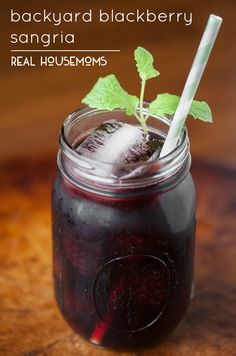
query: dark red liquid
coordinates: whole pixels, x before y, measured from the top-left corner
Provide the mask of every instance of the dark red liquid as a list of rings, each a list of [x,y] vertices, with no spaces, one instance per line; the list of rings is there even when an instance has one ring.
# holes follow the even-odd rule
[[[173,329],[183,317],[190,299],[193,269],[194,232],[195,228],[195,194],[191,175],[182,172],[180,180],[176,186],[169,187],[164,193],[153,192],[142,197],[122,199],[112,199],[86,193],[64,181],[59,174],[56,180],[53,191],[53,228],[54,250],[54,272],[56,299],[65,318],[74,330],[83,337],[98,345],[117,350],[133,350],[150,346],[157,343]]]

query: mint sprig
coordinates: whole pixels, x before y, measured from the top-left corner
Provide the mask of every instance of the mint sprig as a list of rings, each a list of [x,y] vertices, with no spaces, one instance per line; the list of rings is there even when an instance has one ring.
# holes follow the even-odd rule
[[[122,88],[115,75],[111,74],[103,78],[99,78],[95,85],[82,101],[82,103],[86,104],[92,108],[96,108],[102,110],[106,110],[111,111],[118,108],[125,110],[127,115],[135,115],[139,100],[136,96],[130,95]]]
[[[167,114],[170,115],[174,115],[175,113],[180,100],[180,97],[166,93],[162,93],[164,94],[158,94],[155,100],[151,102],[149,108],[149,112],[154,115],[162,116]],[[212,122],[212,117],[211,110],[207,103],[203,101],[202,102],[194,100],[193,101],[189,111],[189,115],[196,119],[199,119],[205,122]]]
[[[150,116],[155,115],[163,116],[164,115],[174,115],[178,105],[180,97],[166,93],[158,94],[155,100],[151,102],[148,108],[145,108],[145,115],[144,112],[144,97],[146,81],[161,74],[154,68],[153,63],[154,62],[152,54],[142,47],[138,47],[134,52],[134,56],[138,72],[141,79],[141,84],[140,97],[128,94],[121,86],[115,75],[111,74],[103,78],[99,78],[89,93],[83,98],[82,103],[97,109],[111,111],[115,109],[124,109],[127,115],[134,115],[140,123],[144,132],[147,134],[147,120]],[[194,100],[189,111],[189,115],[191,115],[196,119],[212,123],[212,116],[210,108],[207,103]]]
[[[139,73],[140,78],[144,81],[148,79],[154,78],[160,75],[160,73],[154,68],[153,63],[154,61],[153,57],[150,52],[149,52],[145,49],[141,47],[138,47],[134,52],[134,56],[136,63],[137,69]]]
[[[140,122],[145,133],[147,133],[147,127],[146,123],[147,119],[149,116],[144,117],[143,111],[144,93],[146,84],[146,80],[159,76],[161,74],[154,68],[153,64],[154,60],[153,57],[150,52],[149,52],[145,49],[141,47],[139,47],[134,51],[134,56],[141,81],[141,85],[140,98],[139,103],[140,115],[138,119]]]

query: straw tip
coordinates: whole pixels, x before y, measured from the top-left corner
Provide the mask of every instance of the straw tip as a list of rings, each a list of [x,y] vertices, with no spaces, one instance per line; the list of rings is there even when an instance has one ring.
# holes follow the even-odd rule
[[[224,20],[219,16],[214,14],[212,14],[208,17],[211,18],[213,20],[219,22],[220,23]]]

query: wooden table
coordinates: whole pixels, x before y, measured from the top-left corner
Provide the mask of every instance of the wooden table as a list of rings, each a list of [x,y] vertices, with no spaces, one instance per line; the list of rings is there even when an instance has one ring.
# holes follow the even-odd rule
[[[55,164],[52,159],[29,160],[15,161],[1,165],[0,242],[0,294],[1,298],[0,309],[0,355],[12,356],[17,355],[29,356],[44,355],[52,356],[83,355],[89,356],[122,355],[121,353],[113,353],[96,349],[75,335],[62,318],[54,301],[52,280],[50,212],[50,187],[54,176]],[[197,183],[198,196],[195,283],[196,287],[195,296],[183,321],[167,340],[156,348],[128,355],[157,356],[193,356],[234,355],[236,347],[235,335],[236,325],[235,292],[236,264],[236,242],[235,238],[236,224],[235,216],[236,210],[236,171],[196,160],[193,166],[193,175]]]

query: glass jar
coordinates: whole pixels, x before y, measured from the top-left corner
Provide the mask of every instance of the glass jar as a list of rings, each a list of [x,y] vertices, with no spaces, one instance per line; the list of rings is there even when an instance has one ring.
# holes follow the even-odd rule
[[[127,173],[125,177],[114,177],[108,164],[80,156],[73,148],[101,123],[112,118],[137,125],[137,120],[133,117],[128,117],[120,110],[105,112],[85,107],[74,112],[65,121],[61,129],[58,162],[59,171],[53,187],[52,202],[54,270],[55,293],[57,302],[64,317],[75,332],[96,345],[115,350],[134,350],[151,346],[161,341],[177,325],[184,315],[190,300],[193,271],[195,224],[195,190],[193,181],[189,171],[191,159],[186,128],[182,133],[177,148],[166,156],[151,162],[141,162],[120,167]],[[151,130],[164,138],[171,122],[167,118],[151,117],[149,121]],[[131,172],[139,172],[133,176]]]

